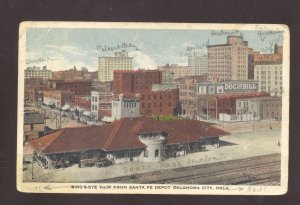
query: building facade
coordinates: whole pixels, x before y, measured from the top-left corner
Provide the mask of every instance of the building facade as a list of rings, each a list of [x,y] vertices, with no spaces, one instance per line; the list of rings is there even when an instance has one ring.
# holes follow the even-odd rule
[[[74,93],[67,91],[60,91],[54,90],[56,91],[50,90],[52,91],[43,91],[43,103],[46,105],[53,106],[57,108],[62,108],[65,104],[72,105],[74,104]]]
[[[50,88],[57,90],[64,91],[68,91],[72,92],[77,96],[89,96],[92,88],[92,81],[88,80],[74,80],[70,81],[56,80],[51,80],[49,82],[50,84]]]
[[[173,83],[174,79],[174,72],[173,70],[168,67],[170,66],[165,65],[167,66],[158,66],[157,69],[162,72],[162,84],[169,84]]]
[[[263,92],[270,93],[272,97],[273,96],[281,96],[283,91],[282,82],[282,63],[280,62],[276,63],[264,62],[258,62],[254,67],[254,79],[258,81],[259,82],[259,86],[258,91]]]
[[[162,71],[162,78],[164,79],[163,82],[168,83],[170,83],[174,81],[175,79],[183,77],[192,75],[191,68],[192,67],[186,66],[175,64],[167,64],[163,66],[158,66],[158,70]]]
[[[202,119],[207,119],[211,118],[217,120],[219,119],[220,113],[224,113],[232,115],[233,114],[237,114],[236,109],[236,103],[237,99],[254,98],[269,96],[269,94],[265,93],[256,92],[250,93],[245,93],[237,93],[219,94],[215,94],[199,95],[197,101],[197,103],[199,115]]]
[[[132,70],[133,68],[133,58],[128,56],[128,54],[127,52],[123,50],[122,52],[115,52],[115,56],[113,57],[99,57],[98,77],[99,81],[103,82],[112,81],[113,79],[113,71],[116,70]]]
[[[25,79],[30,78],[37,78],[50,79],[52,78],[52,74],[51,70],[48,70],[46,66],[43,66],[42,70],[40,67],[35,67],[35,66],[33,67],[27,67],[27,69],[25,71]]]
[[[96,89],[91,91],[91,109],[90,107],[91,113],[91,118],[96,121],[101,120],[99,115],[99,111],[103,110],[103,111],[107,112],[111,112],[112,104],[112,96],[113,96],[112,92],[109,92],[101,90]]]
[[[199,55],[195,54],[193,55],[189,55],[188,58],[188,66],[189,66],[191,71],[191,75],[203,75],[207,74],[208,70],[208,56],[206,55]]]
[[[118,99],[116,99],[112,100],[112,114],[111,116],[112,120],[118,120],[122,118],[126,118],[130,117],[131,118],[140,116],[140,105],[139,98],[138,94],[134,99],[124,99],[124,98],[123,94],[120,94]]]
[[[243,40],[243,37],[237,36],[227,36],[227,44],[211,45],[207,45],[208,53],[208,81],[217,81],[222,82],[220,81],[241,80],[248,80],[248,42]]]
[[[253,116],[254,117],[259,117],[257,118],[261,120],[268,119],[272,119],[281,120],[282,116],[282,98],[280,97],[273,97],[269,96],[271,97],[248,98],[238,99],[236,102],[236,114],[249,114]]]
[[[198,94],[202,95],[211,94],[221,94],[240,93],[254,93],[259,91],[259,82],[255,80],[240,80],[238,81],[232,81],[216,82],[212,83],[210,82],[198,83]]]
[[[141,115],[147,116],[156,115],[177,115],[179,112],[179,90],[177,87],[176,89],[168,90],[146,91],[140,93],[140,102],[141,106],[140,111]]]
[[[142,91],[149,91],[152,89],[152,85],[155,84],[161,84],[162,82],[162,72],[158,70],[116,70],[114,71],[113,92],[117,95],[123,93],[139,93]]]
[[[74,68],[68,70],[54,71],[53,74],[52,79],[55,80],[71,81],[78,80],[93,80],[98,78],[98,73],[96,72],[90,72],[84,67],[82,67],[79,71],[74,65]]]
[[[187,116],[194,119],[198,114],[197,100],[198,92],[198,84],[206,81],[206,75],[201,75],[203,76],[196,75],[198,76],[191,76],[185,77],[180,80],[179,89],[179,97],[181,108],[181,115],[186,116]]]
[[[23,138],[24,143],[25,143],[31,140],[39,137],[39,133],[44,131],[45,125],[45,115],[40,113],[25,113],[24,116],[24,125],[23,129],[24,135],[24,140]]]
[[[253,49],[249,48],[248,49],[248,79],[254,79],[254,67],[257,63],[258,65],[260,64],[269,63],[271,64],[282,63],[283,53],[283,47],[276,44],[274,46],[274,52],[269,54],[261,54],[263,53],[253,51]]]

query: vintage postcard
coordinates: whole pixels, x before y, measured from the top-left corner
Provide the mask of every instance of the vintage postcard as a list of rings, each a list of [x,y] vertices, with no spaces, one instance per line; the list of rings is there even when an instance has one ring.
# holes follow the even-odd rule
[[[266,24],[202,24],[180,23],[119,23],[73,22],[22,22],[19,31],[19,62],[17,176],[17,189],[22,192],[65,193],[157,194],[175,194],[276,195],[285,194],[288,188],[289,96],[290,48],[289,29],[286,25]]]

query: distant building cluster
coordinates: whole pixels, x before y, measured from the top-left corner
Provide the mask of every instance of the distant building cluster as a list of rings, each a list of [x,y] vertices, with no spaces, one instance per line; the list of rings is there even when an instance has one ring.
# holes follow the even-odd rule
[[[27,69],[25,71],[24,76],[25,74],[25,79],[31,78],[35,78],[50,79],[52,78],[52,74],[51,70],[48,70],[46,66],[43,66],[43,68],[38,67],[32,66],[34,67],[27,67]]]

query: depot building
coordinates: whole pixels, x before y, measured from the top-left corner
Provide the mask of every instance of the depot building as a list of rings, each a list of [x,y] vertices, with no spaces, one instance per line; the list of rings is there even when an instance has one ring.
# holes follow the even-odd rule
[[[142,117],[124,118],[105,125],[96,126],[65,128],[40,138],[30,141],[30,144],[35,151],[36,159],[46,168],[54,168],[58,162],[70,165],[77,164],[82,160],[97,158],[105,158],[110,160],[114,164],[133,161],[154,162],[158,162],[171,157],[175,157],[185,155],[190,153],[208,150],[219,147],[219,137],[230,133],[215,127],[208,123],[195,120],[186,120],[188,119],[169,121],[161,121],[150,118]]]

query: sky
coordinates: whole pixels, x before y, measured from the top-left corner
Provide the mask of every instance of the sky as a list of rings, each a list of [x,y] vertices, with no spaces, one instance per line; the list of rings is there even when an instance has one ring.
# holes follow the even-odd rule
[[[92,29],[82,28],[30,28],[26,34],[26,67],[36,66],[40,67],[46,65],[48,69],[55,71],[72,69],[75,65],[77,69],[85,67],[90,71],[96,71],[98,67],[98,57],[105,56],[113,56],[116,51],[126,50],[133,59],[133,63],[134,68],[154,69],[159,65],[172,64],[187,65],[188,55],[195,51],[204,54],[206,53],[206,45],[226,44],[228,34],[242,35],[245,41],[249,41],[247,46],[263,53],[272,53],[275,43],[282,45],[283,37],[282,33],[275,32],[268,35],[260,33],[256,31],[216,30],[184,30],[174,29],[170,30],[166,29],[104,29],[96,28]],[[102,48],[109,47],[118,47],[126,47],[110,51],[101,50]],[[131,43],[131,47],[127,46]]]

